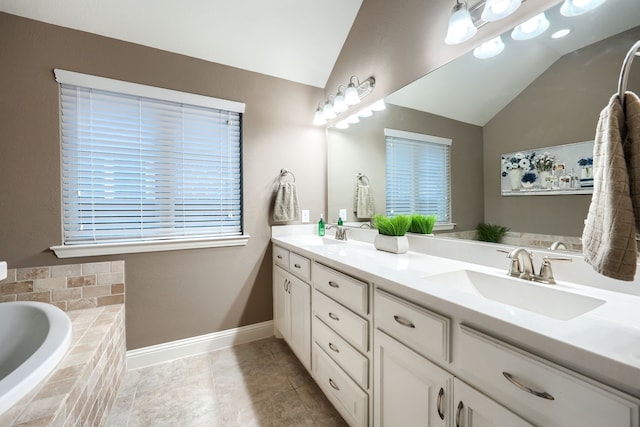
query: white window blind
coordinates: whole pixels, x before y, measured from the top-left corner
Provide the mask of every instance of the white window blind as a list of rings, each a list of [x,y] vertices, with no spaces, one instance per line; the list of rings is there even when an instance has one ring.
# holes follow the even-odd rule
[[[385,128],[386,148],[386,215],[421,213],[426,215],[433,214],[437,215],[437,223],[446,224],[451,223],[450,192],[450,152],[451,140],[444,138]]]
[[[100,243],[154,241],[223,236],[238,236],[242,234],[241,126],[243,104],[185,93],[185,99],[199,105],[180,102],[180,92],[172,91],[56,70],[56,78],[61,84],[60,100],[61,112],[63,237],[65,245]],[[117,92],[102,89],[111,85],[121,91]],[[236,111],[213,107],[218,104]],[[79,82],[87,85],[71,84]]]

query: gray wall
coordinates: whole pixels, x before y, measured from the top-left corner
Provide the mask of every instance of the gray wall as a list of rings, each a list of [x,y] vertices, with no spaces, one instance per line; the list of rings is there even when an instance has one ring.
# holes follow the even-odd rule
[[[380,112],[375,112],[373,117],[362,119],[360,123],[343,130],[333,128],[328,130],[328,212],[330,221],[336,221],[339,208],[348,208],[349,220],[353,220],[352,212],[355,177],[358,172],[366,174],[370,179],[370,184],[374,192],[377,213],[385,213],[385,146],[384,127],[420,133],[452,139],[451,164],[452,221],[457,223],[456,230],[474,229],[483,218],[483,183],[479,178],[483,176],[482,151],[482,128],[431,114],[393,105],[387,105],[387,109]]]
[[[600,111],[606,106],[612,94],[617,92],[618,79],[625,54],[640,37],[640,26],[636,28],[576,51],[561,58],[488,123],[484,126],[484,168],[485,221],[508,226],[514,231],[573,236],[582,236],[583,221],[586,217],[591,199],[591,195],[570,195],[501,197],[500,192],[500,155],[504,153],[583,141],[593,140]],[[640,93],[640,73],[632,68],[628,89]]]
[[[326,207],[326,144],[324,131],[311,126],[312,114],[322,93],[320,89],[158,50],[0,13],[0,115],[3,119],[0,128],[0,259],[7,260],[10,268],[124,259],[126,263],[126,309],[127,347],[131,349],[218,331],[272,319],[270,226],[271,185],[282,167],[288,168],[296,174],[301,206],[315,217]],[[53,67],[238,101],[246,103],[244,119],[244,231],[252,237],[246,247],[204,249],[58,260],[47,248],[61,243],[60,190],[60,150],[58,112],[58,88],[53,75]]]

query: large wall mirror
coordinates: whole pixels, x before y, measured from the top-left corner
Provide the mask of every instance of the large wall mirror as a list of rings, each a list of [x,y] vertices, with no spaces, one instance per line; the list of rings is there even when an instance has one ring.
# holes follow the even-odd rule
[[[353,221],[354,190],[358,174],[365,174],[368,178],[377,213],[385,213],[385,127],[451,139],[451,212],[456,231],[473,230],[481,221],[508,226],[512,231],[567,236],[580,236],[591,198],[587,193],[574,195],[506,197],[501,195],[501,154],[518,151],[593,140],[599,114],[617,90],[618,78],[624,57],[635,41],[640,40],[640,0],[609,0],[596,10],[570,19],[559,14],[559,4],[545,12],[551,26],[544,34],[532,40],[513,41],[509,31],[501,36],[505,46],[501,55],[488,59],[478,59],[470,52],[385,98],[387,109],[346,129],[328,128],[328,219],[336,222],[340,209],[347,209],[347,221]],[[636,60],[630,76],[628,88],[640,94],[640,60]],[[565,28],[571,30],[567,37],[552,39],[552,33]]]

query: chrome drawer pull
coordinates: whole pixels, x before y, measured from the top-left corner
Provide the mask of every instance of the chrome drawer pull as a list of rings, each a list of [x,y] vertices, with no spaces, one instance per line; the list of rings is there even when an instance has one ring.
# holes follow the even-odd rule
[[[333,313],[331,312],[329,312],[328,316],[332,319],[336,321],[339,321],[339,317]]]
[[[533,395],[544,399],[551,400],[555,400],[553,396],[546,392],[537,391],[521,383],[517,380],[509,373],[503,371],[502,373],[504,377],[514,385],[522,390],[527,392]]]
[[[338,348],[332,343],[330,343],[332,342],[328,343],[328,347],[333,351],[337,353],[339,353],[340,352]]]
[[[412,322],[405,318],[397,315],[394,315],[394,320],[401,325],[407,327],[411,328],[415,328],[415,326]]]
[[[277,255],[278,260],[279,259],[283,259],[284,258],[280,255]]]
[[[339,284],[336,283],[332,281],[329,281],[328,283],[330,287],[335,288],[339,288]]]
[[[464,406],[462,401],[460,401],[457,408],[456,415],[456,427],[460,427],[460,420],[462,411],[464,407]]]
[[[439,416],[441,420],[444,420],[445,415],[442,409],[442,399],[444,395],[444,389],[440,388],[438,395],[436,407],[437,407],[437,411]]]
[[[294,266],[295,268],[300,269],[301,268],[300,264],[296,264],[298,263],[294,264]]]
[[[331,387],[338,391],[341,389],[335,384],[331,378],[329,380],[329,385],[330,383]]]

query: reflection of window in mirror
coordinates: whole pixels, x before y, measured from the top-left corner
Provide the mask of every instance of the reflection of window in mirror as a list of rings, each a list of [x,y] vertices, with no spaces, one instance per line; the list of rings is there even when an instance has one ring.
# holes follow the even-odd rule
[[[385,129],[386,149],[386,215],[417,213],[427,215],[436,215],[438,224],[451,223],[450,184],[450,152],[452,140],[440,137],[391,129]]]

